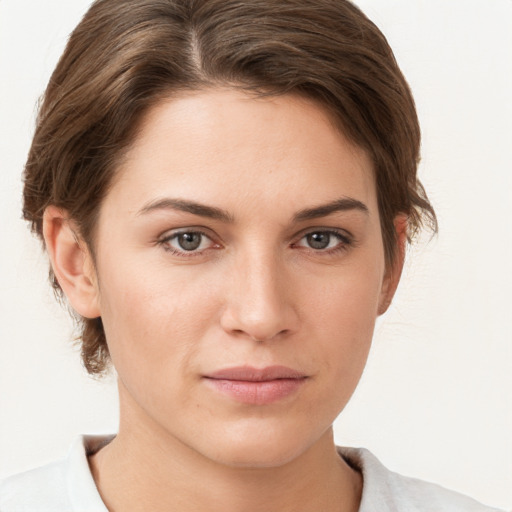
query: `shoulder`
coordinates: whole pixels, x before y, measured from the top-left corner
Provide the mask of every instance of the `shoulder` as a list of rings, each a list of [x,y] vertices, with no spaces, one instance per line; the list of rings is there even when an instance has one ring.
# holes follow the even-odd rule
[[[66,472],[65,461],[58,461],[39,468],[24,472],[7,478],[0,482],[0,511],[5,512],[11,512],[63,510],[71,506],[66,491]]]
[[[99,442],[106,442],[109,438],[103,437],[81,436],[75,440],[66,458],[32,470],[8,477],[0,482],[0,512],[107,512],[106,508],[102,502],[89,469],[87,457],[88,447]]]
[[[501,512],[498,510],[484,505],[464,495],[444,488],[435,484],[404,476],[389,470],[368,450],[359,448],[338,448],[340,455],[351,465],[363,473],[363,492],[360,512],[370,512],[377,509],[383,512],[453,512]]]

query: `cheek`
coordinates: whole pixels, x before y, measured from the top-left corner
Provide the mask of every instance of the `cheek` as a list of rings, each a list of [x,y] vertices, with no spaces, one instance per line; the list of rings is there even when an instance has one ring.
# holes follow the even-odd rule
[[[326,370],[326,375],[330,375],[339,383],[346,383],[350,389],[350,383],[357,383],[362,372],[369,352],[379,305],[383,272],[383,267],[378,259],[374,264],[362,265],[358,268],[353,266],[348,269],[341,269],[330,279],[323,282],[323,286],[315,288],[308,303],[303,305],[309,320],[310,337],[315,345],[314,357],[323,359],[320,363]]]
[[[360,265],[352,265],[345,268],[336,269],[318,285],[309,288],[310,292],[310,298],[303,306],[307,315],[312,317],[318,328],[330,328],[340,333],[351,334],[357,339],[357,333],[361,332],[361,338],[365,339],[369,329],[373,332],[373,326],[378,313],[383,277],[383,267],[377,259],[374,264]],[[308,288],[307,282],[303,284],[304,290]]]
[[[201,304],[191,301],[186,292],[190,286],[171,275],[148,265],[137,265],[133,266],[119,264],[114,268],[104,267],[100,298],[102,318],[113,362],[119,372],[123,367],[134,366],[139,372],[146,368],[156,368],[164,362],[168,363],[184,357],[190,347],[190,343],[198,334],[202,327],[198,319],[202,315]],[[123,273],[123,268],[131,270]],[[132,270],[138,268],[144,269],[140,271]]]
[[[184,408],[188,397],[187,388],[191,383],[191,362],[197,357],[198,345],[197,340],[203,336],[202,330],[205,326],[196,320],[200,314],[198,304],[192,309],[189,301],[173,287],[168,286],[160,273],[158,279],[152,276],[142,274],[132,275],[129,280],[112,271],[106,280],[104,288],[107,292],[102,295],[102,317],[112,362],[121,381],[129,396],[146,411],[156,411],[170,407]],[[164,405],[161,400],[161,396],[168,397]]]

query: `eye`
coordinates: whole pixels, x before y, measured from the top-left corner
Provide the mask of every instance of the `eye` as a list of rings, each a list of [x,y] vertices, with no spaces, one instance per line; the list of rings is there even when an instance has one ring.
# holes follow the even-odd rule
[[[322,230],[317,230],[309,233],[302,237],[296,245],[300,247],[304,247],[318,251],[326,251],[346,248],[351,242],[348,236],[342,234],[336,231]]]
[[[214,242],[203,232],[190,230],[186,231],[181,231],[172,233],[162,239],[159,243],[164,246],[165,249],[175,254],[191,253],[191,254],[200,252],[215,246]]]

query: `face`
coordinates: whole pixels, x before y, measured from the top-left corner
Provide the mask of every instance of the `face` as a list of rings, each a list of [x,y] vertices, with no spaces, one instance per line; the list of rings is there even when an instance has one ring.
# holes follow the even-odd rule
[[[151,432],[180,443],[214,461],[237,466],[270,466],[292,460],[329,434],[332,423],[352,395],[363,369],[371,342],[375,319],[388,290],[372,166],[366,154],[343,138],[320,107],[311,102],[291,96],[258,99],[230,90],[212,90],[189,94],[157,105],[147,116],[100,211],[96,242],[97,301],[114,365],[118,373],[123,416],[133,418]]]

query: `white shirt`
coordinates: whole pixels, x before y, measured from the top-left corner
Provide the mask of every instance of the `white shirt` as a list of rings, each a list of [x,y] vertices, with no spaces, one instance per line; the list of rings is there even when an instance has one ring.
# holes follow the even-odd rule
[[[66,458],[60,461],[10,477],[0,482],[0,512],[109,512],[102,501],[89,468],[87,455],[93,453],[111,440],[114,436],[80,436],[73,444]],[[467,497],[433,484],[402,476],[388,470],[368,450],[357,448],[339,448],[339,453],[351,466],[360,470],[363,476],[363,493],[359,512],[501,512],[496,509],[487,507]]]

